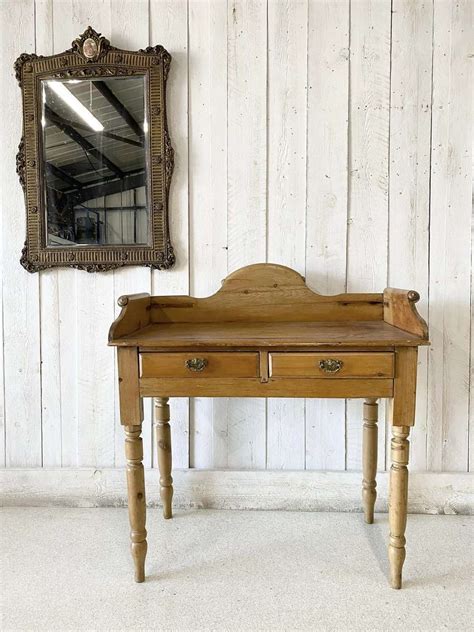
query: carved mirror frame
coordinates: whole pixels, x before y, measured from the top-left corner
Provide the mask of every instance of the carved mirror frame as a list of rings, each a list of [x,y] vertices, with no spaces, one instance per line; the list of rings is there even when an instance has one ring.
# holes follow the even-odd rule
[[[72,44],[71,48],[59,54],[47,56],[23,53],[15,63],[15,73],[22,92],[23,106],[23,132],[17,156],[17,172],[24,191],[27,217],[26,240],[20,262],[30,272],[56,267],[73,267],[91,272],[104,271],[124,266],[143,265],[164,270],[174,264],[175,258],[169,235],[168,202],[174,155],[168,132],[166,113],[166,83],[171,60],[170,54],[161,46],[148,47],[138,51],[129,51],[113,47],[108,40],[89,26]],[[45,179],[42,154],[40,84],[43,79],[76,79],[126,77],[136,75],[145,76],[145,99],[149,119],[147,180],[150,245],[108,245],[46,246]]]

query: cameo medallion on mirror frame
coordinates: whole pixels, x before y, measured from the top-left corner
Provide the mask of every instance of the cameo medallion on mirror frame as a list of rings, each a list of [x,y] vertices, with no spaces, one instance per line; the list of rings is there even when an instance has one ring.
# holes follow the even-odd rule
[[[47,57],[23,54],[14,65],[23,96],[24,127],[17,160],[17,170],[24,190],[27,210],[27,238],[20,262],[30,272],[52,267],[69,266],[93,272],[129,265],[146,265],[160,269],[172,266],[175,259],[169,236],[168,198],[174,155],[167,130],[165,90],[171,56],[160,45],[135,52],[113,48],[106,39],[89,27],[73,44],[71,49],[61,54]]]

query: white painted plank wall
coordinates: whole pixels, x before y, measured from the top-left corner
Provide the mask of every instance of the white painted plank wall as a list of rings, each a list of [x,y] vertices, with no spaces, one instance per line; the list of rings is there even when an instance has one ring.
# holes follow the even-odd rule
[[[472,134],[463,121],[472,121],[472,61],[472,2],[468,0],[450,2],[435,0],[433,20],[433,73],[431,183],[430,267],[430,296],[429,315],[432,345],[429,360],[428,439],[428,468],[435,470],[467,469],[468,463],[469,355],[470,337],[470,269],[469,265],[471,208],[469,203],[471,195]]]
[[[16,154],[21,134],[22,118],[21,101],[12,66],[15,59],[24,50],[35,51],[34,0],[21,2],[9,1],[1,3],[1,41],[5,60],[2,64],[2,111],[1,122],[2,158],[9,170],[3,169],[1,186],[3,227],[2,236],[3,301],[3,331],[5,414],[5,459],[7,467],[42,465],[40,331],[40,307],[39,276],[26,273],[19,265],[18,260],[25,236],[25,219],[23,195],[14,171]],[[13,28],[16,23],[22,27]]]
[[[419,309],[431,324],[432,349],[420,352],[417,424],[413,434],[411,457],[413,469],[466,471],[468,467],[469,414],[471,190],[470,185],[470,82],[471,2],[407,0],[131,0],[6,0],[0,4],[2,12],[2,115],[1,224],[3,352],[0,397],[0,465],[8,467],[123,466],[122,431],[119,427],[114,352],[105,345],[107,330],[117,311],[116,300],[121,293],[140,292],[207,295],[217,290],[223,277],[242,265],[265,260],[289,265],[304,274],[311,286],[323,293],[380,290],[386,285],[418,289],[423,297]],[[20,92],[13,77],[12,62],[24,50],[45,54],[62,51],[89,23],[119,46],[136,48],[161,42],[173,56],[168,86],[168,115],[176,162],[171,191],[171,234],[179,263],[171,273],[140,268],[95,275],[67,269],[30,275],[17,264],[24,236],[23,196],[13,171],[21,126]],[[336,400],[180,399],[171,401],[175,467],[251,469],[360,469],[361,402]],[[144,436],[146,466],[152,465],[152,401],[146,404]],[[384,470],[386,434],[381,418],[379,468]]]

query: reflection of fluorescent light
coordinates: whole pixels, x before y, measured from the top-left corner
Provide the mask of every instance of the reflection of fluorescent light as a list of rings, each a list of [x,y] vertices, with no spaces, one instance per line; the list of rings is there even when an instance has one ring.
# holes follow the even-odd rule
[[[47,84],[76,114],[96,132],[102,131],[104,127],[101,123],[70,91],[62,82],[54,81],[48,81]]]
[[[145,134],[148,133],[148,123],[146,119],[145,119],[143,123],[143,130]]]

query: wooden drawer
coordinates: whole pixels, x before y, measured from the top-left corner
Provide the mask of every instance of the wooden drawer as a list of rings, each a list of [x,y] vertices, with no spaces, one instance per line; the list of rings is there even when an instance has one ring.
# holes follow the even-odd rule
[[[228,353],[224,352],[206,353],[198,352],[194,353],[141,353],[141,377],[178,377],[183,378],[210,377],[214,378],[225,377],[258,377],[259,373],[258,353],[242,352]]]
[[[364,353],[342,353],[332,352],[330,353],[271,353],[269,357],[269,373],[271,377],[307,377],[330,378],[352,378],[356,377],[389,378],[394,376],[393,353],[370,352]]]

